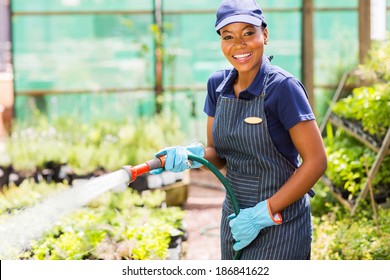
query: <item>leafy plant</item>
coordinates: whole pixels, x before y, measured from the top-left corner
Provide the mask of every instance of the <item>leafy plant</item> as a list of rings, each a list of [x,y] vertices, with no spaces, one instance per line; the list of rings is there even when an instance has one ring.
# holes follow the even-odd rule
[[[342,117],[347,119],[359,121],[366,132],[377,137],[377,138],[382,139],[390,126],[390,83],[383,84],[376,84],[370,87],[362,87],[354,89],[352,94],[336,103],[333,108],[334,113]]]
[[[365,167],[366,161],[370,168],[374,160],[375,155],[374,152],[350,136],[346,135],[343,130],[339,129],[333,137],[332,135],[332,146],[327,145],[326,149],[328,158],[328,166],[326,174],[332,181],[334,185],[342,188],[348,191],[353,195],[357,194],[361,189],[366,179],[366,172]],[[324,143],[327,143],[326,138]]]
[[[314,239],[312,245],[312,258],[320,260],[349,260],[390,259],[390,210],[378,206],[379,222],[379,228],[373,216],[373,211],[368,199],[361,201],[354,217],[332,197],[323,184],[319,182],[316,186],[317,195],[312,200]],[[353,85],[363,82],[364,87],[355,88],[349,96],[338,101],[333,108],[333,113],[354,124],[381,142],[390,125],[389,117],[390,113],[390,63],[390,41],[374,46],[364,65],[360,65],[358,70],[349,82]],[[370,169],[377,154],[356,139],[350,136],[342,129],[333,127],[328,122],[325,141],[328,160],[328,167],[326,175],[337,189],[347,195],[347,199],[352,203],[367,181],[366,166]],[[374,193],[378,194],[384,192],[388,199],[390,188],[390,157],[386,155],[372,183]]]
[[[390,55],[390,40],[386,40],[381,42],[373,42],[373,46],[369,52],[364,64],[360,65],[357,73],[360,78],[370,83],[379,83],[383,82],[387,83],[390,79],[390,63],[389,59]]]
[[[314,197],[310,201],[311,212],[314,217],[320,217],[329,213],[333,213],[339,217],[346,215],[346,210],[336,199],[329,191],[329,189],[320,181],[315,185],[314,189],[316,193]]]
[[[21,210],[26,207],[31,206],[37,203],[42,201],[55,193],[68,188],[67,184],[57,184],[42,182],[41,184],[37,184],[31,179],[22,182],[18,187],[13,184],[4,187],[0,193],[0,215],[5,214],[9,214]]]
[[[120,121],[116,122],[100,121],[90,125],[76,121],[70,117],[57,119],[50,122],[44,117],[39,117],[35,124],[16,124],[7,144],[7,150],[11,158],[12,164],[16,170],[24,170],[33,171],[43,168],[47,162],[69,165],[76,175],[86,175],[101,168],[107,171],[114,171],[125,165],[135,165],[153,158],[155,153],[163,147],[180,144],[184,139],[178,119],[174,116],[167,118],[157,116],[148,119],[142,118],[132,123]]]
[[[353,217],[345,215],[340,219],[336,219],[331,211],[329,214],[314,218],[314,240],[312,246],[312,258],[320,260],[371,260],[375,259],[386,260],[390,260],[390,212],[386,209],[379,209],[379,213],[380,227],[377,231],[375,223],[371,217],[372,213],[363,209],[371,209],[366,206],[361,210],[360,215]]]
[[[185,214],[179,207],[162,207],[165,196],[163,191],[157,190],[140,194],[131,189],[121,192],[106,192],[91,202],[85,207],[74,212],[58,222],[42,239],[33,241],[30,248],[19,256],[23,259],[121,259],[167,259],[169,244],[172,236],[178,234],[178,229],[183,227],[182,222]]]

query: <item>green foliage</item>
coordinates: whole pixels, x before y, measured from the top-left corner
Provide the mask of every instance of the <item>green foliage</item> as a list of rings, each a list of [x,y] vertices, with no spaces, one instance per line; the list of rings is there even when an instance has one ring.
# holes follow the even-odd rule
[[[168,256],[168,246],[173,235],[182,234],[177,228],[182,228],[183,212],[180,208],[164,208],[165,192],[157,190],[138,193],[130,189],[123,192],[107,192],[89,203],[88,206],[73,213],[56,224],[42,239],[33,241],[30,249],[19,256],[23,259],[164,259]],[[76,174],[84,175],[102,168],[106,171],[116,170],[125,165],[135,165],[153,158],[155,153],[163,147],[178,144],[185,139],[179,128],[179,121],[174,115],[167,118],[159,116],[147,119],[140,119],[133,123],[127,122],[113,122],[101,121],[89,126],[72,118],[65,118],[49,121],[44,117],[38,115],[34,124],[16,123],[12,134],[7,144],[7,149],[15,169],[30,171],[43,168],[49,162],[68,164]],[[32,206],[60,189],[68,187],[64,184],[55,185],[42,182],[38,184],[26,179],[19,187],[11,186],[3,188],[0,194],[0,215],[6,216],[27,206]]]
[[[13,165],[16,170],[33,170],[44,167],[47,162],[53,162],[61,164],[68,164],[76,174],[83,175],[90,173],[101,167],[108,171],[114,171],[125,165],[135,165],[153,158],[155,153],[162,148],[167,146],[176,145],[183,141],[184,137],[179,128],[180,124],[176,117],[165,118],[157,115],[153,118],[145,119],[140,119],[133,123],[127,122],[99,121],[92,125],[87,125],[69,117],[65,119],[61,118],[50,122],[44,117],[38,117],[34,124],[16,124],[7,144],[7,149]]]
[[[317,183],[316,188],[317,194],[312,201],[312,205],[314,232],[314,240],[312,244],[312,258],[320,260],[353,260],[390,259],[390,210],[379,207],[378,212],[378,228],[375,221],[372,208],[367,199],[361,201],[355,215],[351,216],[349,211],[339,204],[322,183]],[[373,48],[364,65],[360,65],[356,73],[359,80],[364,82],[367,86],[355,88],[349,96],[338,101],[332,109],[335,114],[344,119],[348,120],[381,142],[390,125],[390,75],[390,42],[388,41]],[[331,180],[335,188],[345,192],[348,196],[347,200],[352,204],[366,182],[367,174],[366,169],[370,169],[377,154],[341,129],[328,124],[326,128],[326,135],[325,142],[328,159],[328,167],[325,175]],[[390,184],[390,157],[386,155],[372,183],[374,193],[388,192]]]
[[[331,136],[331,145],[326,137],[325,141],[328,160],[328,167],[325,174],[332,182],[335,186],[348,191],[350,194],[351,198],[355,196],[359,193],[366,182],[367,175],[366,170],[366,164],[369,171],[377,154],[354,138],[345,133],[345,131],[338,129],[335,134]],[[372,181],[372,185],[375,193],[379,193],[384,188],[388,188],[390,185],[390,156],[385,156],[378,172]]]
[[[390,42],[386,42],[375,45],[372,49],[364,65],[360,65],[357,74],[359,78],[367,83],[371,83],[370,86],[355,88],[350,95],[340,100],[334,105],[332,109],[334,113],[342,118],[350,121],[357,126],[361,126],[366,133],[371,135],[380,143],[383,139],[390,126],[390,84],[389,79],[390,59]],[[336,187],[342,188],[348,191],[353,196],[357,194],[365,183],[367,175],[366,166],[369,170],[377,154],[358,141],[347,135],[341,129],[337,129],[335,136],[331,128],[327,127],[327,136],[325,143],[327,147],[328,161],[328,168],[326,174],[332,181]],[[386,155],[378,172],[373,181],[374,191],[378,192],[380,188],[388,188],[390,184],[390,157]]]
[[[390,83],[384,84],[375,84],[370,87],[362,87],[354,89],[352,95],[340,100],[334,105],[333,110],[334,113],[346,119],[359,121],[366,132],[380,139],[384,137],[385,134],[390,126]]]
[[[384,136],[390,126],[390,39],[382,42],[374,42],[364,64],[359,65],[358,68],[350,78],[352,84],[363,84],[365,86],[354,89],[352,95],[338,101],[333,108],[334,113],[344,118],[360,122],[364,130],[368,133],[375,136],[380,139]]]
[[[390,260],[390,211],[387,209],[378,209],[379,217],[379,229],[378,231],[372,217],[372,212],[363,209],[371,209],[366,205],[360,209],[359,214],[353,217],[346,215],[338,218],[331,212],[328,214],[314,219],[314,240],[312,246],[312,259],[325,260],[377,260],[381,259]]]
[[[314,217],[320,217],[327,214],[331,212],[340,217],[341,217],[347,213],[345,208],[341,205],[339,203],[331,193],[330,193],[328,188],[320,181],[314,187],[316,194],[311,200],[311,212]]]
[[[71,232],[62,233],[58,238],[50,236],[45,239],[42,244],[35,243],[32,247],[34,248],[34,258],[41,260],[47,259],[54,260],[77,260],[81,259],[88,254],[89,248],[89,243],[85,242],[82,234],[75,234]]]
[[[365,61],[365,63],[359,66],[358,73],[361,79],[363,79],[371,83],[384,82],[390,82],[390,59],[389,61],[390,53],[390,40],[386,40],[382,42],[374,42]]]
[[[126,227],[126,231],[124,233],[125,239],[133,241],[134,246],[132,249],[131,258],[136,260],[157,259],[163,259],[167,258],[167,250],[170,240],[170,233],[173,229],[167,224],[162,222],[158,219],[153,219],[145,222],[143,224],[135,226],[130,226]]]
[[[348,211],[338,203],[322,183],[318,183],[316,187],[317,195],[312,201],[312,207],[314,231],[314,240],[312,246],[312,258],[322,260],[351,260],[390,259],[390,209],[379,208],[379,227],[377,228],[371,207],[366,200],[362,200],[355,215],[350,216]],[[333,107],[333,113],[361,128],[380,142],[390,126],[390,93],[389,72],[390,42],[375,46],[364,64],[354,74],[368,86],[355,88],[350,95],[338,101]],[[344,190],[349,194],[347,200],[352,203],[359,193],[366,182],[367,175],[366,168],[370,169],[377,154],[356,139],[348,135],[343,129],[334,128],[329,123],[326,128],[326,135],[325,142],[328,159],[328,167],[326,175],[337,189]],[[372,183],[374,193],[379,193],[390,186],[390,157],[386,155]]]
[[[42,201],[55,193],[65,189],[68,187],[66,184],[55,184],[42,182],[41,184],[35,184],[32,179],[21,182],[20,186],[16,187],[16,186],[12,184],[8,186],[3,187],[0,193],[0,215],[8,213],[8,214],[16,212],[26,207],[31,206],[37,203]]]
[[[328,159],[328,167],[326,173],[327,177],[332,180],[334,185],[349,191],[353,195],[357,194],[361,189],[367,177],[365,166],[367,164],[370,169],[375,157],[375,153],[373,151],[345,133],[343,130],[339,129],[333,137],[332,135],[332,145],[327,145],[327,139],[325,139],[326,148]]]
[[[160,190],[148,191],[140,194],[131,188],[121,192],[107,192],[92,201],[85,207],[70,214],[59,221],[39,240],[32,241],[30,249],[20,254],[20,258],[25,259],[54,260],[103,259],[166,259],[168,255],[168,249],[171,237],[182,233],[178,229],[183,227],[182,223],[184,216],[184,211],[177,207],[162,207],[166,194]],[[8,208],[10,203],[15,203],[19,209],[42,200],[33,197],[42,198],[31,190],[47,189],[49,185],[45,183],[37,184],[31,181],[26,181],[18,188],[11,188],[0,198],[3,206]],[[51,186],[47,193],[51,193],[53,189],[57,190],[62,189],[63,185],[58,186]],[[8,212],[3,211],[2,216],[7,216]],[[15,196],[19,198],[18,202],[14,202]]]

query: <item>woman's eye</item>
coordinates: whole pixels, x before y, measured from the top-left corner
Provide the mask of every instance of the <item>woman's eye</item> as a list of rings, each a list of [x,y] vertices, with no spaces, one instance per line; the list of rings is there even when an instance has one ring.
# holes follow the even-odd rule
[[[232,36],[228,35],[226,36],[225,37],[224,35],[223,40],[228,40],[232,39]]]
[[[250,31],[246,32],[245,32],[244,36],[249,36],[254,34],[256,32]]]

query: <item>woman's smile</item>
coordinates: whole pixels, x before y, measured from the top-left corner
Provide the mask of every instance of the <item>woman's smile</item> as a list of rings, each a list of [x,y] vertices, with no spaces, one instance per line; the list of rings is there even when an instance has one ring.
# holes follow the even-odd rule
[[[244,53],[233,55],[233,58],[237,60],[237,62],[241,63],[245,63],[246,62],[251,58],[252,54],[251,52],[246,52],[248,53]]]

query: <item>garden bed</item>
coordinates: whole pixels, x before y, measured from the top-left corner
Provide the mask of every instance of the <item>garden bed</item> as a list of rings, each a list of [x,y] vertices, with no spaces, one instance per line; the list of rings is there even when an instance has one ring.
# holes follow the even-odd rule
[[[4,222],[10,214],[20,212],[27,207],[32,207],[54,193],[56,189],[70,188],[94,178],[116,171],[127,165],[137,165],[153,158],[155,153],[160,149],[181,141],[183,136],[178,128],[177,119],[156,117],[149,119],[140,119],[134,122],[109,122],[101,121],[91,124],[80,123],[77,119],[69,118],[48,121],[45,117],[39,117],[34,124],[15,123],[12,135],[7,140],[5,152],[9,160],[4,164],[0,160],[0,189],[1,211],[0,222]],[[134,182],[126,187],[108,192],[61,220],[40,239],[32,242],[18,258],[24,259],[179,259],[183,240],[188,236],[182,222],[184,213],[180,208],[185,202],[188,195],[188,174],[170,174],[165,172],[154,176],[141,176]]]
[[[169,259],[177,259],[180,254],[182,241],[187,237],[183,222],[184,212],[178,207],[169,207],[165,205],[165,192],[160,190],[146,191],[140,193],[128,187],[125,191],[117,192],[106,192],[90,202],[86,206],[75,211],[56,222],[54,226],[39,239],[31,241],[30,245],[17,258],[22,259]],[[62,184],[36,183],[32,180],[25,181],[18,187],[7,187],[2,191],[0,221],[6,223],[8,215],[22,211],[26,207],[31,207],[60,191],[70,187]]]

